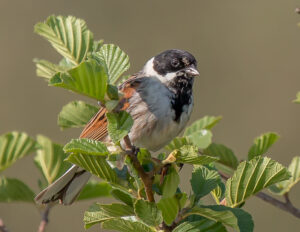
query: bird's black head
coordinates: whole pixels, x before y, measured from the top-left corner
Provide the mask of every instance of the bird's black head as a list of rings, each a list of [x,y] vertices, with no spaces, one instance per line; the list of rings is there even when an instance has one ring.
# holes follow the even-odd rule
[[[180,77],[193,79],[194,76],[198,76],[200,74],[197,70],[197,62],[194,56],[188,52],[181,50],[175,49],[167,50],[157,55],[148,61],[145,66],[143,70],[144,75],[147,76],[157,77],[161,81],[164,83],[174,80],[174,78],[178,79]]]
[[[173,49],[171,50],[167,50],[161,53],[154,57],[153,63],[153,67],[155,71],[159,74],[163,76],[169,73],[177,72],[181,70],[183,70],[190,67],[194,68],[196,70],[197,63],[195,57],[191,54],[188,52],[181,50]]]

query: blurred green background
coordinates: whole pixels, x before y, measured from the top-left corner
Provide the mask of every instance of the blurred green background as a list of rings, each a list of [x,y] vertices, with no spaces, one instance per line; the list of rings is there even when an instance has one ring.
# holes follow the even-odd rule
[[[138,71],[148,58],[166,49],[175,48],[187,50],[194,54],[197,59],[201,77],[195,81],[195,106],[191,121],[205,115],[223,115],[223,120],[215,127],[213,141],[230,146],[241,159],[245,158],[254,137],[268,131],[278,132],[281,136],[268,155],[287,166],[292,157],[300,154],[300,106],[291,102],[300,88],[300,30],[297,26],[300,16],[294,13],[294,9],[300,5],[298,0],[278,0],[268,1],[256,0],[248,1],[232,0],[222,1],[212,0],[208,1],[202,0],[177,1],[173,0],[154,1],[144,0],[126,1],[100,0],[70,1],[54,0],[48,1],[36,0],[16,1],[0,0],[0,103],[1,107],[0,122],[0,134],[13,130],[26,131],[32,136],[41,133],[60,143],[65,143],[79,135],[80,130],[73,130],[60,131],[56,124],[57,116],[63,105],[73,100],[84,99],[79,96],[58,88],[49,88],[43,79],[36,77],[35,66],[31,60],[35,57],[42,58],[57,62],[60,58],[50,44],[33,32],[33,24],[44,20],[51,14],[73,15],[85,19],[96,39],[104,38],[106,43],[115,43],[129,54],[131,62],[130,74]],[[299,231],[300,220],[254,197],[246,203],[245,207],[253,216],[255,224],[255,231]],[[12,204],[0,204],[0,216],[11,231],[36,231],[40,220],[39,214],[34,205],[14,203]],[[55,207],[50,214],[50,223],[46,231],[83,231],[83,213],[93,201],[76,203],[68,207]],[[32,155],[20,161],[3,173],[7,176],[20,178],[38,192],[37,181],[38,170],[33,165]],[[291,200],[300,208],[300,184],[291,191]],[[186,167],[182,175],[190,174]],[[88,231],[100,231],[97,226]]]

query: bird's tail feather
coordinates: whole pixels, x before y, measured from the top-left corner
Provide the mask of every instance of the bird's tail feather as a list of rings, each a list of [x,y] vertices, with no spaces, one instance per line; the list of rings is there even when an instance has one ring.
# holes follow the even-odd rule
[[[41,192],[35,197],[35,201],[40,204],[45,204],[59,200],[63,205],[69,205],[73,203],[91,176],[90,173],[83,170],[79,170],[79,166],[73,165],[68,171],[45,189]]]

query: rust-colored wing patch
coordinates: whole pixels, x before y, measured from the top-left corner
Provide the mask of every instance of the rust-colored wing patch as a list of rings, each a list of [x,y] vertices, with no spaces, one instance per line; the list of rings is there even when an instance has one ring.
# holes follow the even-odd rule
[[[82,132],[80,136],[80,138],[87,138],[95,140],[102,141],[106,140],[108,135],[107,126],[108,122],[107,121],[106,114],[107,110],[105,108],[101,108],[97,113],[89,122],[85,127]],[[120,91],[124,93],[124,95],[119,104],[118,109],[125,110],[129,108],[129,100],[133,95],[136,91],[136,89],[139,85],[141,81],[137,78],[134,77],[129,79],[121,85],[120,90]]]
[[[90,121],[85,127],[82,132],[80,136],[80,138],[89,138],[95,140],[105,140],[105,137],[106,139],[108,133],[107,130],[107,122],[106,115],[105,115],[107,111],[105,108],[101,108],[97,113]]]

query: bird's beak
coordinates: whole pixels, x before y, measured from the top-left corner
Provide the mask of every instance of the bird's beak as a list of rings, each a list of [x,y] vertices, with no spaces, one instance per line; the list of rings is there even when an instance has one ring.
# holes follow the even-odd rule
[[[198,76],[201,74],[199,72],[194,65],[191,66],[185,69],[185,71],[188,76],[193,76],[191,77]]]

